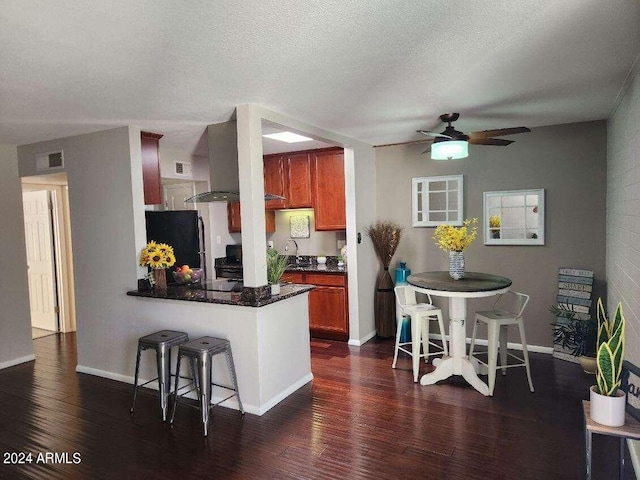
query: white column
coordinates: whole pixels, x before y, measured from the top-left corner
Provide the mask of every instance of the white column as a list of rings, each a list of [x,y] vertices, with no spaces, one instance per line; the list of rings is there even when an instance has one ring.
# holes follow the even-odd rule
[[[250,287],[259,287],[267,284],[266,267],[266,245],[263,162],[261,116],[252,105],[247,104],[236,107],[239,181],[241,208],[241,234],[243,249],[243,271],[244,285]]]
[[[453,370],[454,374],[458,375],[462,374],[461,359],[466,356],[466,333],[465,324],[467,312],[466,303],[466,298],[460,297],[449,297],[449,304],[450,323],[449,328],[450,342],[449,346],[450,350],[449,354],[454,359]]]

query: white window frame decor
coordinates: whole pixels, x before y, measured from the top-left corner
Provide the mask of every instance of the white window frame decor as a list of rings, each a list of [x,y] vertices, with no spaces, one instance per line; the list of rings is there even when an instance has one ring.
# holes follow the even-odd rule
[[[545,245],[545,194],[544,189],[531,189],[529,190],[520,190],[504,191],[484,192],[483,210],[484,218],[483,225],[485,245]],[[500,198],[500,211],[510,208],[515,208],[522,209],[525,215],[522,238],[502,238],[504,226],[500,225],[499,230],[495,228],[492,230],[490,224],[490,217],[494,214],[496,207],[489,207],[490,200],[497,197]],[[524,205],[511,207],[509,206],[503,206],[504,198],[514,196],[524,196]],[[537,215],[538,221],[536,227],[527,225],[526,210],[531,207],[537,209]],[[528,203],[529,201],[527,197],[534,196],[538,196],[537,205]],[[526,238],[529,234],[526,230],[537,230],[531,234],[535,234],[534,238]]]
[[[463,175],[456,175],[429,177],[416,177],[412,178],[412,223],[413,227],[436,227],[443,224],[455,226],[462,226],[464,220],[463,197]],[[438,210],[432,209],[429,203],[429,193],[444,193],[446,205],[444,210]],[[457,192],[457,208],[449,208],[449,193]],[[435,190],[429,187],[433,184],[445,182],[445,189],[441,190]],[[441,214],[444,213],[444,220],[435,220],[431,219],[431,214]],[[451,220],[455,212],[456,220]]]

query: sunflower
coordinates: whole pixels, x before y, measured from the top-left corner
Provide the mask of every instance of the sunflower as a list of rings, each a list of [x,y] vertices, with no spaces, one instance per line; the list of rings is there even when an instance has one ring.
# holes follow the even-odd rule
[[[149,257],[148,264],[151,268],[156,269],[165,268],[165,256],[158,251],[154,252],[151,252]]]
[[[176,260],[173,251],[172,251],[165,253],[165,258],[164,258],[167,268],[172,266],[174,265]]]

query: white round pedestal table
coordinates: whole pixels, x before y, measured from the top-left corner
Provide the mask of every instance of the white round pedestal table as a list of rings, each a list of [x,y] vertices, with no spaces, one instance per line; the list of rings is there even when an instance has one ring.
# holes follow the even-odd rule
[[[426,293],[435,296],[448,297],[450,322],[449,329],[449,356],[445,356],[436,366],[435,370],[422,376],[420,380],[421,385],[430,385],[455,375],[461,375],[468,383],[485,396],[489,395],[489,388],[478,376],[466,354],[466,332],[465,325],[467,313],[467,299],[498,295],[508,291],[512,283],[509,278],[484,273],[472,272],[466,272],[464,278],[459,280],[452,279],[447,271],[435,271],[410,275],[407,280],[410,286],[414,288],[416,292]]]

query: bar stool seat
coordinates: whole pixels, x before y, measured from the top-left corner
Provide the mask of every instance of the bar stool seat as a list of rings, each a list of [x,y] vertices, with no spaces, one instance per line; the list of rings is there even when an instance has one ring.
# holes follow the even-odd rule
[[[235,396],[238,402],[241,413],[244,414],[243,406],[240,398],[230,342],[228,340],[206,336],[183,344],[179,348],[174,393],[174,401],[170,423],[174,423],[175,414],[179,398],[195,390],[198,395],[204,431],[204,436],[208,436],[209,417],[211,408]],[[212,382],[212,358],[216,355],[224,353],[233,386],[220,385]],[[180,366],[183,357],[190,360],[194,366],[195,372],[191,382],[182,387],[178,388]],[[216,385],[234,393],[215,403],[211,404],[212,386]],[[189,389],[178,395],[178,390]]]
[[[157,371],[158,377],[146,382],[140,386],[146,385],[154,381],[158,380],[160,405],[163,423],[167,419],[168,405],[168,398],[170,393],[171,383],[171,348],[185,343],[189,341],[188,333],[184,332],[168,330],[162,330],[143,337],[139,338],[138,343],[135,373],[134,384],[133,403],[130,411],[133,415],[137,394],[140,362],[142,350],[153,349],[156,353]]]

